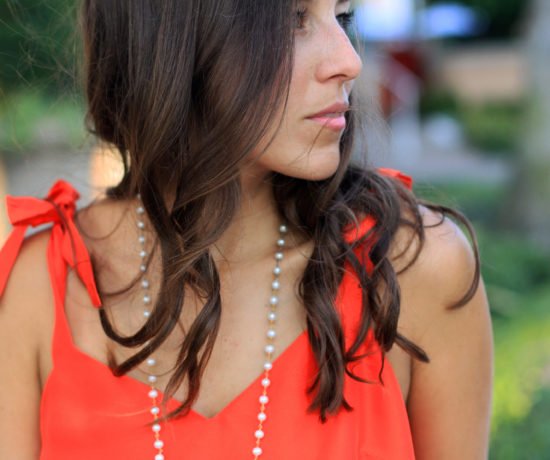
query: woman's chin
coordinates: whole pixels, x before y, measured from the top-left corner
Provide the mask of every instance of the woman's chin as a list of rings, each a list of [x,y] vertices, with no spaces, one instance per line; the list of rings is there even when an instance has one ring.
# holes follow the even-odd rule
[[[319,181],[329,178],[335,174],[340,164],[340,153],[338,144],[334,143],[333,145],[308,147],[307,149],[302,146],[286,146],[278,148],[275,155],[275,149],[260,156],[250,165],[252,170],[262,170],[266,172],[270,171],[294,178],[312,181]],[[301,150],[304,151],[300,154],[291,156],[287,153]],[[286,151],[286,155],[282,153]]]
[[[301,179],[313,181],[318,181],[327,179],[333,176],[336,172],[340,164],[340,154],[338,150],[334,152],[325,152],[321,153],[313,152],[298,165],[296,164],[295,170],[291,174],[287,174]]]

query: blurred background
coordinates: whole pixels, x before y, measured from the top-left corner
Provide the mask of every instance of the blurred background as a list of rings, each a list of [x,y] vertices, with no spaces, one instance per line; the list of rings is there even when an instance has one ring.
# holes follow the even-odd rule
[[[354,37],[366,67],[356,89],[368,114],[361,150],[367,149],[371,163],[400,169],[416,178],[416,193],[423,198],[454,206],[471,218],[477,231],[494,324],[496,368],[491,450],[491,460],[550,459],[550,88],[550,0],[365,0],[356,2]],[[0,199],[7,194],[44,195],[56,177],[66,178],[82,192],[84,204],[118,176],[118,166],[109,153],[98,152],[83,127],[84,108],[78,73],[80,47],[75,26],[76,6],[74,0],[6,0],[0,3]],[[4,213],[0,217],[0,240],[10,230]]]

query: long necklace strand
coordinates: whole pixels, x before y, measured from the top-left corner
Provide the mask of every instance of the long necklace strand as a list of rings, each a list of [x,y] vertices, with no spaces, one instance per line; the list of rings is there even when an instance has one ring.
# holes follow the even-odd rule
[[[277,320],[277,308],[279,303],[280,277],[282,272],[280,264],[283,258],[283,249],[285,245],[285,235],[288,231],[286,225],[282,224],[279,228],[279,237],[276,244],[277,248],[274,256],[275,260],[275,266],[273,270],[273,280],[271,284],[271,295],[269,301],[269,309],[267,314],[268,326],[266,335],[267,343],[264,348],[265,360],[263,366],[263,377],[261,381],[261,394],[259,398],[260,409],[257,416],[258,424],[254,434],[255,444],[252,450],[252,454],[256,460],[263,454],[261,443],[265,435],[263,424],[267,418],[266,407],[269,401],[268,389],[271,384],[270,373],[273,366],[273,358],[275,350],[274,341],[276,337],[275,324]],[[146,248],[145,223],[143,219],[145,210],[141,202],[141,197],[137,193],[138,205],[136,209],[137,216],[138,238],[140,246],[139,254],[141,259],[140,269],[141,275],[141,287],[143,291],[142,299],[144,308],[143,315],[146,321],[151,314],[152,297],[150,293],[150,282],[147,277],[148,267],[148,255]],[[157,450],[153,460],[165,460],[164,449],[164,444],[160,436],[161,428],[160,421],[160,408],[158,403],[159,393],[157,386],[157,376],[153,369],[157,363],[155,358],[151,356],[145,361],[148,369],[147,380],[150,385],[148,395],[152,404],[150,412],[153,417],[152,429],[154,436],[154,448]]]
[[[150,292],[150,282],[147,277],[148,267],[148,255],[146,248],[145,223],[143,217],[145,210],[140,200],[140,196],[138,193],[138,206],[136,209],[138,219],[137,223],[138,231],[138,240],[140,244],[140,250],[139,254],[141,259],[140,267],[141,275],[141,287],[143,291],[142,301],[144,309],[143,314],[145,321],[149,318],[151,314],[150,305],[151,307],[152,299]],[[147,374],[147,380],[150,385],[148,396],[151,400],[152,405],[150,412],[153,417],[153,425],[151,426],[154,436],[154,441],[153,445],[156,450],[154,460],[166,460],[163,452],[164,446],[164,442],[160,439],[161,426],[159,422],[160,414],[160,408],[158,404],[159,391],[156,387],[157,377],[153,370],[157,363],[155,358],[151,356],[146,360],[146,365],[150,370]]]

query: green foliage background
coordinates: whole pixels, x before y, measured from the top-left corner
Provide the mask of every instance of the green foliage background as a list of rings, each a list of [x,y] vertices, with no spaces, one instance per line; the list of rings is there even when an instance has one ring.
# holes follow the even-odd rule
[[[0,4],[0,87],[4,93],[21,88],[39,87],[46,91],[62,91],[73,85],[76,53],[75,48],[75,10],[79,2],[74,0],[3,0]]]
[[[56,125],[66,145],[77,145],[86,137],[83,122],[83,107],[77,86],[79,81],[77,71],[80,51],[76,18],[80,0],[1,0],[0,5],[0,154],[11,157],[26,155],[37,149],[37,133],[46,117],[50,126]]]

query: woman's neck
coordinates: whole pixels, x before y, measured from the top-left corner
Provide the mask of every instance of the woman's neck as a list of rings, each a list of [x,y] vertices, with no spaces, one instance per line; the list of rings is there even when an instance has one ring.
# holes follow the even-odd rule
[[[259,181],[256,176],[243,176],[241,205],[236,214],[230,226],[212,248],[212,254],[217,264],[226,264],[230,266],[253,263],[264,258],[268,255],[273,253],[273,245],[277,238],[279,226],[282,222],[278,213],[272,190],[271,184],[265,176]]]

